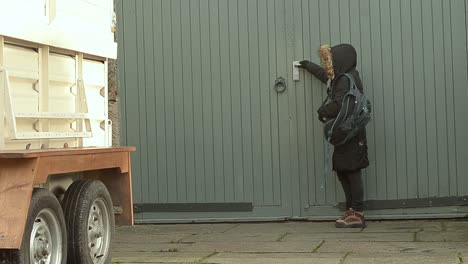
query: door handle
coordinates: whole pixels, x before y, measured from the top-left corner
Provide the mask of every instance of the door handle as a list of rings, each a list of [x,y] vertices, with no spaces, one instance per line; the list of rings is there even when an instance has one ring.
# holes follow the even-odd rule
[[[281,93],[285,91],[286,89],[286,80],[282,77],[278,77],[274,82],[274,89],[277,93]]]

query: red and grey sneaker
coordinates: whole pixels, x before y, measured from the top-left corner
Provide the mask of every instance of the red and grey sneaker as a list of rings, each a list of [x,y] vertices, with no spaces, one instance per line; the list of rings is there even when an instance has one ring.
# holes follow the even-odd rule
[[[364,216],[362,212],[358,212],[354,211],[344,219],[339,219],[335,222],[335,226],[338,228],[364,228],[367,226],[365,220]]]
[[[335,221],[342,220],[344,220],[345,219],[353,213],[354,213],[354,210],[352,208],[348,208],[340,218]]]

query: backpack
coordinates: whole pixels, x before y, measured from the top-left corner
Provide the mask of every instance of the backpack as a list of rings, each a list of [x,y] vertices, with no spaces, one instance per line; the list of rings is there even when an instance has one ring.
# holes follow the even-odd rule
[[[350,83],[350,88],[343,98],[341,109],[336,118],[327,121],[324,126],[324,134],[326,141],[335,146],[339,146],[344,144],[357,135],[357,133],[367,125],[371,118],[371,103],[363,93],[356,86],[353,76],[346,73],[337,75],[337,79],[343,75],[349,79]],[[328,95],[323,104],[326,104],[333,96],[333,85],[331,91],[332,96]]]

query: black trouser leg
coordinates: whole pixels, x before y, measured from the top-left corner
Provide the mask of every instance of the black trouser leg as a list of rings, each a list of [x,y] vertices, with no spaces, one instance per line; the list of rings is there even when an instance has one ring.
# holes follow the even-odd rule
[[[337,172],[337,175],[340,182],[344,191],[345,196],[346,200],[346,210],[352,207],[352,203],[351,186],[349,181],[348,176],[346,172]]]
[[[338,172],[337,174],[342,186],[345,193],[346,200],[346,204],[347,208],[352,208],[356,211],[361,212],[363,211],[363,198],[364,194],[361,170],[356,171],[348,172]]]

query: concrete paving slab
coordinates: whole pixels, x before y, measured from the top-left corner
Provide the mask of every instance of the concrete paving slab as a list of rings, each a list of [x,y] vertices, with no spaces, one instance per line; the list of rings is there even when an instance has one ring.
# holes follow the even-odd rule
[[[273,223],[207,224],[141,225],[131,227],[118,227],[113,242],[114,263],[217,263],[334,263],[338,264],[357,263],[460,263],[461,259],[468,258],[468,221],[437,220],[439,221],[403,221],[369,222],[369,227],[365,229],[336,229],[332,222],[291,222]],[[350,254],[341,262],[346,253]]]
[[[123,235],[128,234],[148,234],[152,233],[163,234],[170,234],[179,233],[188,234],[215,233],[223,233],[228,231],[240,225],[236,223],[216,223],[214,224],[169,224],[147,225],[123,226],[116,228],[116,232]]]
[[[374,264],[378,263],[393,264],[460,264],[457,254],[413,254],[409,253],[391,254],[364,254],[352,253],[347,256],[343,264]]]
[[[272,233],[232,233],[228,235],[222,233],[200,234],[189,236],[179,241],[181,242],[221,242],[225,241],[236,242],[275,242],[284,238],[289,233],[270,232]]]
[[[226,232],[226,234],[241,233],[266,233],[270,232],[289,233],[313,233],[317,232],[324,233],[336,233],[351,232],[349,233],[361,232],[361,229],[339,229],[335,228],[334,222],[280,222],[276,223],[248,223],[242,224]]]
[[[285,253],[281,254],[275,253],[265,253],[260,254],[246,253],[219,253],[207,259],[202,263],[231,264],[247,263],[252,264],[338,264],[343,256],[345,254],[327,254],[305,253]]]
[[[113,254],[112,262],[115,263],[178,263],[193,263],[202,260],[206,256],[210,255],[210,252],[135,252],[131,254],[127,252],[118,252]]]
[[[376,242],[395,241],[410,242],[414,241],[414,233],[325,233],[303,234],[305,233],[298,234],[294,233],[286,236],[282,241],[314,241],[318,240],[333,241],[361,241]]]
[[[464,250],[468,250],[468,242],[351,242],[353,243],[348,242],[330,241],[331,242],[326,242],[316,251],[319,253],[333,253],[350,252],[366,254],[395,253],[453,253],[464,252]]]
[[[432,231],[440,231],[440,226],[441,222],[437,221],[368,221],[368,227],[362,231],[366,233],[377,232],[382,233],[386,232],[390,233],[395,232],[415,232],[423,230]]]
[[[255,242],[240,242],[236,243],[230,242],[198,242],[193,244],[186,247],[181,248],[181,252],[226,252],[249,253],[293,253],[300,252],[304,253],[308,252],[310,253],[322,243],[321,241],[315,241],[313,242],[261,242],[263,243]]]
[[[428,242],[468,242],[468,230],[464,230],[460,232],[425,232],[425,231],[417,233],[416,238],[417,241]]]
[[[114,242],[112,246],[113,252],[179,252],[184,248],[190,246],[190,244],[165,243],[146,243],[140,244],[142,243],[124,242],[126,243],[118,242]]]
[[[445,227],[445,231],[451,231],[455,232],[464,231],[468,232],[468,221],[444,221],[443,223],[442,221],[442,226]]]
[[[119,233],[114,236],[113,242],[118,243],[127,243],[130,241],[135,244],[156,243],[176,243],[181,241],[185,238],[193,236],[193,234],[176,233],[172,234],[160,234],[156,232],[155,233],[139,234],[126,234],[124,235]]]

